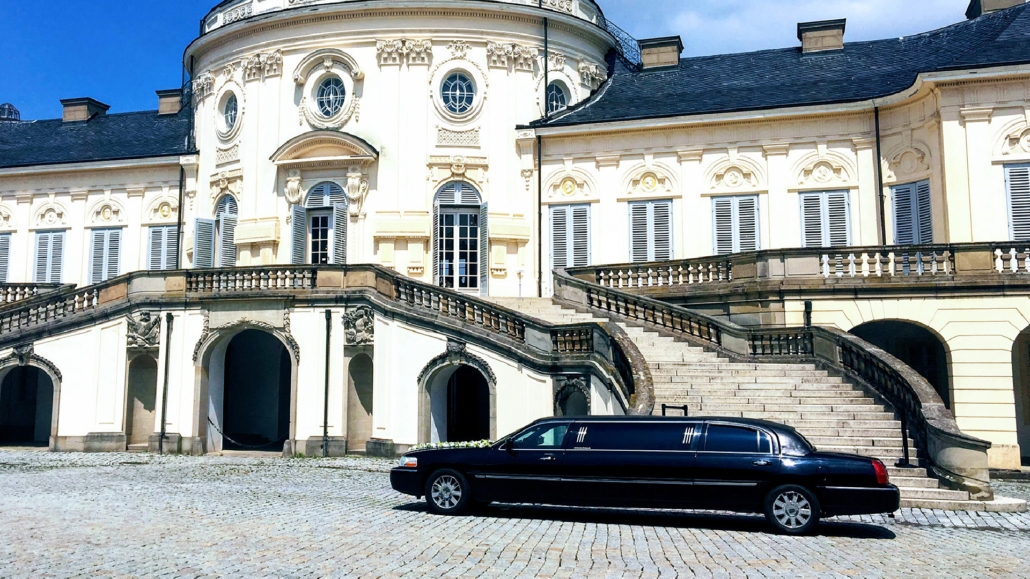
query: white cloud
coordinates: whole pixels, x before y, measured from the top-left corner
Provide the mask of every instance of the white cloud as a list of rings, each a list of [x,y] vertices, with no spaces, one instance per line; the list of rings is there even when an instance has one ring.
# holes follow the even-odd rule
[[[968,0],[598,0],[608,18],[638,39],[680,34],[686,47],[684,53],[689,56],[737,52],[797,46],[796,27],[798,22],[843,18],[848,19],[846,41],[883,39],[921,33],[964,20]]]

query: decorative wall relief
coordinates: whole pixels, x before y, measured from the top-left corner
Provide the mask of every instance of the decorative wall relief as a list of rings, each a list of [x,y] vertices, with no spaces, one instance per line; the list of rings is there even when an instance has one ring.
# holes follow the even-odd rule
[[[124,213],[119,204],[109,199],[105,199],[95,204],[88,214],[90,224],[112,224],[124,221]]]
[[[434,189],[445,182],[452,180],[466,180],[475,185],[482,192],[485,184],[488,166],[487,158],[458,155],[453,156],[430,156],[428,164],[429,171],[427,177]]]
[[[896,154],[888,160],[886,170],[884,176],[885,180],[895,180],[907,177],[921,175],[930,171],[927,152],[921,147],[911,146],[904,149]]]
[[[226,164],[232,162],[238,161],[240,157],[240,145],[238,143],[228,148],[218,148],[216,151],[216,164]]]
[[[277,50],[273,52],[265,54],[255,54],[244,61],[244,77],[246,81],[261,80],[268,77],[279,76],[282,72],[283,58],[281,50]]]
[[[215,80],[213,75],[207,72],[204,72],[197,77],[192,83],[193,94],[196,101],[201,101],[213,93]]]
[[[242,169],[236,169],[229,171],[224,171],[212,176],[210,182],[210,194],[212,201],[217,201],[224,193],[230,193],[238,198],[242,191],[242,185],[243,173]]]
[[[373,309],[368,306],[360,306],[346,313],[343,318],[343,324],[345,329],[346,345],[370,345],[374,344],[374,328],[375,314]]]
[[[13,218],[13,214],[11,210],[6,207],[0,205],[0,230],[11,229],[14,227]]]
[[[303,192],[301,186],[302,179],[300,170],[289,170],[285,190],[285,195],[288,202],[292,205],[296,205],[301,203],[303,196]]]
[[[377,58],[380,66],[389,65],[400,65],[402,61],[403,55],[404,39],[394,39],[392,40],[377,40],[376,44]]]
[[[43,357],[36,354],[32,343],[15,345],[11,354],[4,358],[0,359],[0,368],[16,365],[20,367],[31,365],[39,367],[48,373],[59,382],[63,380],[62,374],[53,362]]]
[[[468,42],[460,40],[454,40],[447,47],[450,52],[453,59],[466,59],[471,48],[471,46]]]
[[[607,72],[606,68],[589,62],[582,62],[579,66],[580,79],[582,84],[592,90],[596,89],[607,80]]]
[[[500,43],[488,42],[487,51],[489,62],[491,67],[533,72],[539,53],[539,48],[521,45],[514,43]]]
[[[37,209],[32,220],[33,227],[61,227],[67,225],[67,211],[58,203],[52,201],[43,205]]]
[[[444,128],[437,126],[437,145],[442,146],[475,147],[480,147],[480,129],[476,128],[464,131],[457,131]]]
[[[145,221],[149,223],[176,222],[178,217],[178,202],[176,198],[166,194],[155,198],[150,203],[144,214]]]
[[[1015,131],[1011,133],[1006,137],[1003,151],[1003,155],[1020,154],[1030,154],[1030,127]]]
[[[294,73],[294,80],[297,85],[303,87],[299,110],[299,122],[321,130],[338,130],[352,119],[356,121],[360,120],[361,85],[357,83],[364,78],[364,73],[355,59],[345,52],[334,49],[321,49],[309,55],[299,64]],[[336,113],[328,117],[324,116],[318,108],[315,97],[317,90],[316,81],[322,73],[335,72],[343,83],[346,91],[345,105]]]
[[[130,315],[126,316],[127,326],[127,348],[130,350],[155,350],[159,348],[161,323],[160,316],[154,316],[148,311],[142,311],[136,318]]]
[[[673,192],[673,187],[669,178],[659,172],[652,170],[646,170],[637,177],[630,180],[628,193],[638,195],[666,194]]]
[[[348,169],[345,191],[349,201],[348,209],[351,216],[356,217],[363,215],[363,205],[367,197],[369,189],[369,181],[361,170],[361,166],[353,166]]]

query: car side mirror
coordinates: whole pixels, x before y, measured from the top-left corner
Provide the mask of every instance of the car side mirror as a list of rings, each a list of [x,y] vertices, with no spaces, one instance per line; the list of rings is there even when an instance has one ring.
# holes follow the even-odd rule
[[[513,442],[510,438],[502,444],[501,449],[509,453],[510,454],[514,454],[514,449]]]

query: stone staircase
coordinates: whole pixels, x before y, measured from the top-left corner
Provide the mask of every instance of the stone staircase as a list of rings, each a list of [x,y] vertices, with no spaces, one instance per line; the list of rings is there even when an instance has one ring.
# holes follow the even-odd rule
[[[901,489],[901,507],[980,511],[1013,511],[1025,509],[1025,502],[1002,499],[989,502],[971,500],[967,492],[944,489],[936,479],[929,477],[925,468],[899,468],[894,466],[903,453],[900,425],[893,412],[861,389],[810,364],[771,364],[737,363],[713,353],[642,328],[620,323],[647,361],[654,382],[655,414],[661,414],[662,404],[687,408],[689,415],[755,418],[771,420],[793,426],[821,450],[853,453],[881,459],[887,466],[891,481]],[[553,304],[548,298],[491,298],[495,303],[547,322],[558,324],[609,321]],[[919,465],[919,452],[910,438],[908,442],[911,463]]]

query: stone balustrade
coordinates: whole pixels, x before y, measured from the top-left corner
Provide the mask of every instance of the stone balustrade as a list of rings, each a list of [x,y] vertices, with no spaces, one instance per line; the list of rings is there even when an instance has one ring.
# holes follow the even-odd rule
[[[59,284],[16,283],[10,283],[8,284],[0,284],[0,308],[7,305],[23,301],[58,289],[63,286]]]

